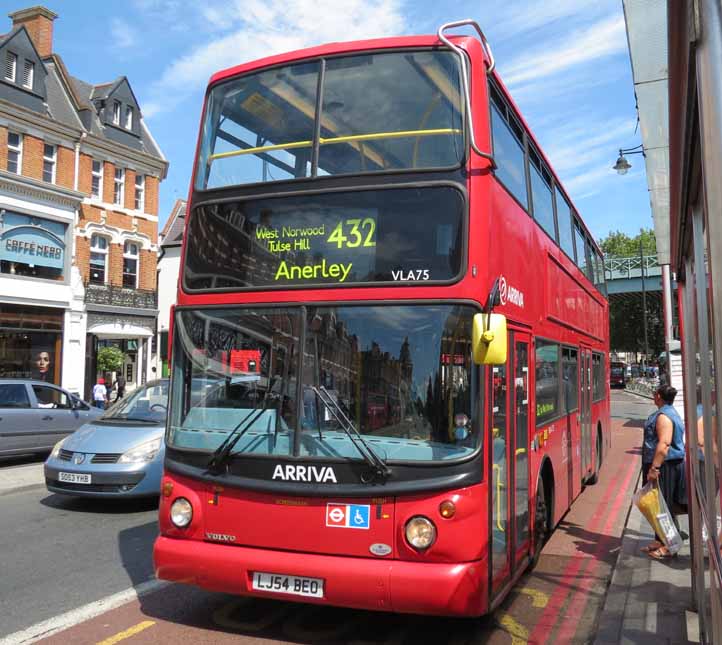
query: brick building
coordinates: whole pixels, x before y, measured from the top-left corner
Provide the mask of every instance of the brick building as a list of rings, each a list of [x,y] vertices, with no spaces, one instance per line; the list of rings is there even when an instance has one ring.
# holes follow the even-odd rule
[[[153,375],[157,310],[156,283],[159,184],[166,176],[168,164],[142,118],[141,110],[127,78],[94,85],[72,77],[58,54],[53,52],[53,27],[57,14],[38,6],[11,13],[12,29],[0,37],[0,376],[35,376],[85,395],[96,376],[96,352],[101,345],[120,345],[126,356],[123,371],[130,389]]]

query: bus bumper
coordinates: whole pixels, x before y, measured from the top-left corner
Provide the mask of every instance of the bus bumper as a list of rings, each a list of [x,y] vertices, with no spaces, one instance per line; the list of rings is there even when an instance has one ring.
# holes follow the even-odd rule
[[[280,600],[349,607],[361,609],[450,616],[479,616],[487,610],[487,568],[485,560],[457,564],[409,562],[405,561],[293,553],[178,539],[160,536],[154,544],[154,563],[156,576],[160,579],[197,585],[207,590],[232,594],[276,598]],[[316,598],[280,593],[258,591],[251,588],[252,574],[256,571],[324,579],[324,598]]]

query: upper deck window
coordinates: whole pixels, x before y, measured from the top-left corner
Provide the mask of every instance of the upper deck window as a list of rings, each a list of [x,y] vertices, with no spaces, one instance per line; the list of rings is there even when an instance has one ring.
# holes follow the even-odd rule
[[[496,175],[526,210],[528,207],[528,201],[525,168],[525,158],[523,140],[523,132],[519,125],[513,117],[508,119],[493,105],[491,111],[491,119],[494,153],[494,158],[497,164]]]
[[[464,153],[460,83],[457,59],[449,52],[430,51],[357,55],[274,68],[236,78],[214,87],[209,95],[203,129],[196,186],[199,190],[242,184],[327,175],[352,174],[394,170],[451,167],[461,163]]]

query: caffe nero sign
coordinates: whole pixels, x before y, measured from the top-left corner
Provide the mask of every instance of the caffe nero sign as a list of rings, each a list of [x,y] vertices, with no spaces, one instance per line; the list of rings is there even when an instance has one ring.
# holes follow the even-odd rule
[[[65,243],[64,239],[66,225],[52,221],[19,214],[6,212],[3,216],[0,232],[0,260],[62,269],[64,265]]]

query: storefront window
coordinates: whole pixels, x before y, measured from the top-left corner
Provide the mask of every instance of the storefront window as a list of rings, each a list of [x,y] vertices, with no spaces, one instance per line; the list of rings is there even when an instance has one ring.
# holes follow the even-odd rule
[[[0,377],[9,378],[31,378],[60,385],[60,379],[63,315],[62,311],[37,307],[25,307],[6,305],[0,305]]]
[[[0,219],[0,273],[54,280],[64,279],[66,224],[23,214],[6,211]]]

